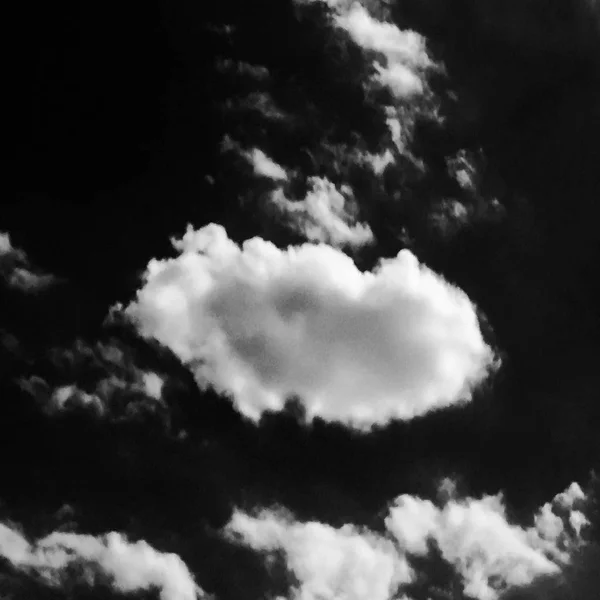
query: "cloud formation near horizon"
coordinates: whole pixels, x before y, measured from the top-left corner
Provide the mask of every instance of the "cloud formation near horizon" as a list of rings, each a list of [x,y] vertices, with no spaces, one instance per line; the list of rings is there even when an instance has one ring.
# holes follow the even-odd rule
[[[231,395],[241,413],[257,420],[265,410],[280,410],[291,396],[299,396],[311,416],[363,426],[385,423],[392,419],[407,419],[468,399],[472,388],[484,379],[494,357],[482,337],[475,308],[466,295],[423,265],[406,249],[395,258],[382,260],[372,272],[361,272],[347,255],[329,246],[308,244],[283,250],[260,238],[249,239],[241,247],[231,240],[223,227],[213,224],[196,231],[190,230],[173,245],[181,254],[173,259],[150,261],[142,288],[126,311],[144,335],[155,337],[195,368],[199,382]]]

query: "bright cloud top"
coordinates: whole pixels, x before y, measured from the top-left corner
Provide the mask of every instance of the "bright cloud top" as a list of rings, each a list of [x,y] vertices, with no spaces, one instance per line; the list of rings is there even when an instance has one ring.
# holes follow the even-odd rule
[[[433,63],[427,55],[424,38],[416,32],[400,30],[395,24],[375,20],[365,8],[356,2],[347,11],[343,11],[336,18],[337,25],[347,31],[352,37],[356,43],[365,49],[381,53],[385,58],[383,63],[376,61],[375,65],[380,83],[390,88],[397,98],[406,98],[424,92],[423,75],[424,70],[431,67]]]
[[[465,294],[422,265],[406,249],[392,259],[382,260],[374,271],[362,273],[348,256],[329,246],[307,244],[282,250],[260,238],[249,239],[241,247],[228,238],[225,228],[213,224],[196,231],[189,229],[181,241],[173,241],[180,254],[175,259],[150,261],[143,286],[126,312],[145,335],[153,336],[176,352],[183,360],[194,364],[199,382],[230,394],[244,414],[257,419],[266,409],[280,410],[291,395],[300,396],[310,416],[367,426],[395,418],[406,419],[469,398],[470,389],[485,377],[493,355],[483,340],[474,308]]]
[[[293,596],[304,600],[363,599],[386,600],[402,592],[411,597],[412,584],[427,578],[427,569],[436,570],[433,548],[437,549],[442,560],[451,567],[448,590],[457,580],[465,595],[478,600],[497,600],[505,590],[521,588],[540,578],[557,575],[570,559],[570,554],[581,542],[579,534],[570,528],[570,521],[584,518],[582,513],[572,506],[563,509],[562,518],[555,511],[561,512],[559,497],[541,509],[552,512],[557,520],[553,536],[545,537],[538,527],[525,528],[509,523],[501,496],[461,499],[453,498],[440,506],[419,497],[403,495],[396,500],[385,520],[386,529],[382,535],[346,525],[338,529],[316,522],[297,522],[274,511],[263,511],[254,517],[236,510],[224,532],[228,538],[262,552],[284,551],[288,567],[300,583]]]
[[[0,556],[8,560],[16,569],[40,576],[50,587],[61,586],[75,573],[70,567],[78,565],[84,568],[86,582],[92,584],[98,575],[108,577],[117,590],[124,593],[159,590],[161,600],[195,600],[203,595],[185,564],[178,555],[159,552],[143,541],[132,543],[116,532],[100,537],[73,533],[55,532],[31,545],[19,531],[0,523]]]
[[[373,242],[374,238],[370,226],[360,223],[354,223],[354,216],[349,212],[350,202],[328,179],[314,177],[309,179],[310,191],[302,201],[294,201],[287,198],[281,188],[276,189],[271,196],[271,201],[276,208],[281,211],[294,229],[301,233],[311,242],[322,242],[337,247],[359,247]]]

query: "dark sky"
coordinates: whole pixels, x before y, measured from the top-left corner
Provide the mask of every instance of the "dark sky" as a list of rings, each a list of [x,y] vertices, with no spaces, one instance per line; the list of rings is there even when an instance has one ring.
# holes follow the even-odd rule
[[[502,494],[508,522],[527,529],[539,508],[576,481],[585,492],[587,515],[593,515],[590,475],[599,466],[600,244],[600,4],[594,0],[428,0],[205,2],[152,1],[18,5],[9,81],[10,162],[0,217],[0,440],[4,468],[0,483],[0,598],[193,598],[180,580],[190,577],[216,599],[288,598],[463,599],[591,597],[588,578],[580,585],[568,569],[516,585],[508,574],[485,572],[491,596],[469,587],[443,537],[432,535],[418,579],[383,596],[373,589],[314,592],[302,552],[317,553],[312,541],[282,542],[309,521],[339,533],[355,526],[389,538],[385,516],[401,495],[442,503],[439,484],[447,478],[457,487],[452,502],[474,507],[477,498]],[[130,585],[110,562],[109,531],[131,544],[144,539],[160,557],[171,551],[183,562],[163,568],[157,563]],[[234,516],[264,509],[293,515],[277,522],[284,532],[267,548],[248,541]],[[79,559],[49,575],[31,557],[45,542],[58,552],[52,533],[66,533]],[[270,304],[309,323],[298,339],[274,333]],[[186,267],[172,240],[182,239],[188,225],[196,232],[198,262]],[[370,280],[383,282],[364,300],[346,300],[347,278],[367,290]],[[252,238],[261,239],[237,261],[224,251]],[[402,251],[422,264],[410,289]],[[585,565],[597,551],[596,540],[572,554]],[[150,261],[169,259],[162,279],[147,269]],[[194,282],[212,286],[210,298],[189,291]],[[372,415],[367,427],[355,427],[347,415]],[[460,398],[447,387],[456,379],[466,382]],[[424,406],[426,390],[449,395]],[[131,573],[147,564],[132,549]],[[14,532],[31,543],[24,559]],[[208,345],[217,330],[228,349]],[[269,389],[280,396],[268,409],[264,399]],[[323,539],[325,558],[337,552]]]

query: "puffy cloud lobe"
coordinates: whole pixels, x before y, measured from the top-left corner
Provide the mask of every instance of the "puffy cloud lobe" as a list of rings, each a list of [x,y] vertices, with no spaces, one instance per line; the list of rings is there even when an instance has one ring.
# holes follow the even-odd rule
[[[468,398],[471,387],[484,379],[493,355],[482,338],[476,313],[467,296],[421,264],[409,251],[402,251],[396,258],[383,260],[374,271],[362,273],[348,256],[330,246],[307,244],[282,250],[258,237],[247,241],[241,247],[228,238],[225,228],[213,224],[196,231],[190,229],[182,239],[173,243],[181,255],[171,260],[151,260],[136,301],[125,310],[145,335],[153,336],[195,367],[198,381],[232,395],[242,413],[257,419],[266,410],[281,409],[291,394],[301,397],[309,416],[367,426],[397,418],[407,419]]]
[[[537,517],[534,527],[525,528],[509,523],[501,496],[486,496],[482,498],[451,498],[441,506],[422,498],[403,495],[394,502],[385,520],[386,534],[378,534],[346,525],[338,529],[316,522],[301,523],[274,511],[264,511],[255,516],[236,511],[225,530],[226,535],[259,551],[267,552],[284,551],[288,565],[301,583],[296,595],[304,600],[338,598],[374,598],[384,600],[396,593],[411,593],[411,585],[418,577],[417,569],[428,568],[423,561],[415,562],[415,557],[430,559],[433,547],[437,548],[443,561],[450,566],[461,582],[463,593],[478,600],[496,600],[505,590],[526,589],[529,584],[558,576],[581,546],[580,534],[569,529],[569,523],[576,510],[571,506],[559,518],[551,539],[543,537]],[[539,511],[560,510],[562,497],[558,496]],[[567,537],[569,541],[567,552],[563,551]],[[576,485],[569,490],[580,490]]]
[[[589,523],[584,513],[587,500],[585,493],[577,483],[572,483],[570,487],[562,493],[557,495],[553,500],[541,507],[535,518],[535,529],[539,536],[541,545],[547,549],[557,560],[563,560],[573,549],[577,544],[583,530]]]
[[[238,540],[259,551],[273,552],[280,550],[284,552],[288,566],[299,582],[298,588],[294,590],[294,597],[303,600],[329,599],[348,600],[386,600],[400,584],[411,580],[411,571],[405,560],[398,556],[391,541],[370,532],[362,532],[349,525],[337,529],[318,522],[298,523],[272,512],[266,511],[255,517],[237,511],[227,527],[226,533],[230,539]]]
[[[337,247],[358,247],[374,242],[373,234],[369,226],[361,223],[353,224],[353,218],[349,211],[349,202],[333,183],[325,179],[314,177],[309,179],[312,189],[302,201],[295,201],[287,199],[283,190],[279,188],[273,192],[271,199],[276,208],[283,212],[293,228],[300,232],[311,242],[322,242]]]
[[[347,11],[343,11],[336,17],[336,23],[350,34],[356,43],[367,50],[371,50],[383,54],[386,65],[376,61],[375,66],[381,83],[389,88],[397,98],[406,98],[424,92],[423,73],[425,69],[432,67],[433,63],[429,58],[426,51],[424,37],[413,31],[403,31],[391,23],[379,21],[373,18],[365,8],[356,2]]]
[[[130,542],[120,534],[112,532],[102,537],[64,532],[54,532],[32,544],[21,534],[10,527],[0,523],[0,555],[9,561],[16,569],[40,576],[49,586],[60,586],[73,575],[72,566],[77,565],[84,568],[86,581],[92,583],[97,575],[107,576],[117,590],[126,593],[159,589],[161,600],[195,600],[203,595],[185,564],[178,555],[159,552],[144,541]]]

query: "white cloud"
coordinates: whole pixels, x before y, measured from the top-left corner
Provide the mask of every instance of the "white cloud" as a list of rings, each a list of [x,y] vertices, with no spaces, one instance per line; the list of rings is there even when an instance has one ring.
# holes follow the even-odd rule
[[[575,549],[581,547],[579,533],[567,532],[572,507],[559,519],[553,540],[543,539],[537,525],[526,529],[509,522],[501,496],[485,496],[481,498],[450,498],[440,506],[419,497],[404,495],[397,498],[385,520],[386,533],[380,534],[346,525],[338,529],[318,522],[301,523],[274,511],[264,511],[254,517],[236,510],[225,530],[226,537],[262,552],[283,551],[289,568],[301,583],[294,594],[303,600],[356,599],[386,600],[394,595],[410,592],[412,581],[427,579],[427,569],[436,569],[432,553],[432,544],[438,549],[442,560],[451,567],[465,595],[478,600],[497,600],[505,590],[522,588],[535,581],[560,574],[562,569],[567,568]],[[565,536],[570,538],[569,552],[563,552]],[[559,507],[560,501],[558,497],[546,506]]]
[[[10,238],[9,234],[4,232],[0,232],[0,256],[4,256],[9,254],[13,254],[15,252],[20,252],[13,248]]]
[[[260,238],[249,239],[241,247],[228,238],[225,228],[213,224],[196,231],[189,229],[182,240],[173,242],[181,254],[173,259],[150,261],[143,286],[126,311],[144,335],[153,336],[195,367],[198,381],[232,395],[241,412],[256,419],[267,409],[280,409],[291,394],[300,396],[310,416],[319,415],[325,419],[367,426],[396,418],[407,419],[468,398],[472,387],[485,377],[493,354],[483,341],[474,307],[465,294],[422,265],[409,251],[401,251],[396,258],[382,260],[372,272],[361,272],[347,255],[329,246],[307,244],[282,250]]]
[[[389,87],[396,97],[405,98],[422,93],[424,89],[423,72],[434,65],[427,54],[424,38],[418,33],[408,30],[400,30],[394,23],[383,22],[373,18],[363,6],[356,2],[347,10],[343,10],[336,18],[337,25],[347,31],[351,35],[355,42],[367,50],[377,51],[385,56],[385,64],[376,61],[375,65],[381,83]]]
[[[287,174],[284,168],[276,163],[261,150],[257,148],[255,148],[250,151],[243,153],[251,163],[254,169],[255,174],[274,180],[287,180]]]
[[[299,523],[272,512],[266,511],[255,517],[236,511],[226,529],[229,539],[238,540],[256,550],[269,552],[284,551],[288,567],[299,581],[299,586],[293,592],[293,597],[299,600],[387,600],[399,584],[411,581],[411,570],[405,560],[396,553],[390,540],[370,532],[360,531],[349,524],[337,529],[318,522]]]
[[[45,411],[51,414],[70,408],[87,408],[99,416],[103,415],[106,411],[106,406],[99,397],[93,394],[89,394],[79,388],[75,385],[66,385],[56,388],[49,398],[48,404],[44,407]]]
[[[371,165],[374,173],[378,175],[382,174],[388,165],[393,164],[395,160],[394,156],[390,149],[386,149],[385,151],[379,154],[372,154],[368,153],[364,155],[364,158],[367,163]]]
[[[157,374],[153,372],[145,372],[142,376],[143,385],[144,389],[146,395],[157,400],[161,400],[164,384],[164,380]]]
[[[0,555],[12,563],[15,568],[37,574],[51,586],[62,586],[74,573],[68,568],[76,563],[84,568],[86,581],[92,585],[97,574],[107,576],[117,590],[125,593],[155,589],[159,590],[161,600],[194,600],[205,595],[195,582],[185,563],[175,554],[159,552],[143,541],[132,543],[118,533],[113,532],[101,537],[73,533],[55,532],[33,543],[28,542],[22,534],[0,523]]]
[[[224,152],[233,151],[237,153],[250,163],[253,169],[255,175],[278,181],[284,181],[288,179],[288,175],[284,168],[274,161],[259,148],[246,149],[237,141],[226,135],[221,142],[221,150]]]
[[[569,488],[557,496],[550,502],[541,507],[535,517],[535,530],[539,538],[539,545],[547,550],[557,560],[564,560],[578,543],[582,531],[589,523],[584,513],[587,498],[578,483],[572,483]]]
[[[293,228],[300,232],[311,242],[322,242],[337,247],[351,246],[356,248],[373,242],[373,235],[369,226],[361,223],[353,223],[354,219],[350,212],[351,202],[337,189],[335,185],[326,179],[314,177],[308,179],[312,188],[301,202],[287,199],[281,187],[274,191],[271,196],[271,200],[275,207],[283,213]]]
[[[139,414],[158,413],[167,418],[168,408],[162,397],[165,380],[157,373],[142,370],[135,365],[131,356],[127,355],[116,345],[98,343],[91,347],[81,343],[62,353],[61,357],[67,364],[72,360],[71,370],[80,370],[82,363],[89,359],[88,367],[93,364],[96,377],[94,382],[88,380],[86,389],[82,389],[74,382],[59,386],[53,389],[45,380],[35,375],[17,380],[21,388],[35,398],[42,411],[49,415],[54,415],[66,410],[84,409],[97,416],[111,419],[134,418]]]
[[[6,559],[13,564],[21,564],[27,561],[30,551],[30,545],[20,532],[0,522],[0,556]]]
[[[501,589],[506,586],[522,585],[531,582],[535,577],[558,571],[558,566],[533,545],[527,531],[508,523],[503,506],[499,497],[487,497],[462,501],[451,501],[440,509],[425,500],[401,496],[391,510],[386,522],[389,529],[397,538],[406,551],[418,555],[426,555],[428,551],[427,542],[434,541],[439,549],[443,558],[454,567],[463,579],[465,593],[479,600],[491,600],[497,597],[497,586]]]
[[[434,542],[443,557],[463,579],[464,593],[479,600],[495,600],[503,589],[527,585],[539,577],[558,574],[581,544],[580,529],[573,527],[573,522],[587,524],[587,520],[582,512],[576,509],[577,502],[581,505],[586,497],[576,483],[539,509],[532,527],[525,528],[509,523],[501,495],[462,499],[450,498],[441,508],[426,500],[406,495],[400,496],[391,508],[385,524],[407,554],[426,556],[429,551],[429,543]]]

